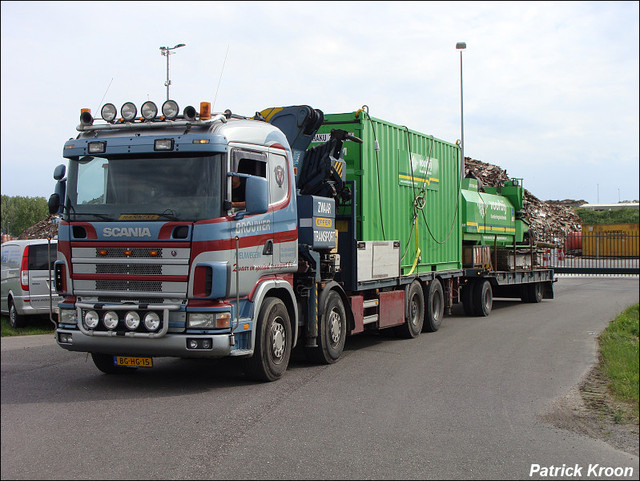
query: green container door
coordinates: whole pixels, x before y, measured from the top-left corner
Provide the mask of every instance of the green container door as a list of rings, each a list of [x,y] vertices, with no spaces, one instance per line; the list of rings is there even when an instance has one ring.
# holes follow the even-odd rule
[[[342,114],[326,114],[324,123],[318,134],[329,134],[332,129],[344,129],[362,139],[363,143],[348,142],[344,144],[347,169],[347,180],[355,180],[357,195],[356,230],[357,240],[365,241],[382,240],[396,240],[400,242],[402,259],[401,264],[403,274],[448,270],[461,268],[462,249],[459,193],[460,189],[460,150],[458,146],[370,116],[360,110],[358,117],[355,112]],[[376,151],[376,139],[381,150]]]

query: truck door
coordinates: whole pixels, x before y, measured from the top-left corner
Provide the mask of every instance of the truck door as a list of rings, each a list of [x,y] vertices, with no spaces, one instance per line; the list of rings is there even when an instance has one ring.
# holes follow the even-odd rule
[[[292,174],[289,170],[289,164],[284,150],[271,148],[268,155],[268,169],[267,176],[269,183],[269,209],[273,214],[273,259],[274,267],[280,272],[289,270],[297,264],[297,225],[296,216],[291,199],[293,193]]]
[[[233,179],[229,179],[232,204],[231,212],[234,216],[230,228],[231,238],[235,256],[236,236],[238,240],[238,264],[237,268],[240,296],[247,295],[257,283],[259,278],[272,270],[273,262],[273,215],[271,211],[261,214],[246,216],[236,215],[244,210],[243,202],[246,197],[244,186],[246,179],[239,178],[240,182],[238,186],[233,188]],[[267,171],[268,156],[266,152],[261,152],[236,148],[231,153],[231,160],[230,171],[238,173],[268,178]],[[235,296],[235,269],[231,281],[231,291]]]

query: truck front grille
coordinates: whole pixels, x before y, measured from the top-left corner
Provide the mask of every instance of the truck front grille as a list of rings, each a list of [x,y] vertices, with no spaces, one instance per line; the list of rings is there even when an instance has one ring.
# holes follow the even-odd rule
[[[141,275],[163,275],[163,265],[137,264],[96,264],[96,274],[118,274]]]
[[[162,282],[158,281],[140,281],[118,280],[99,280],[95,281],[96,291],[111,291],[134,292],[162,292]]]
[[[153,247],[125,246],[121,243],[117,246],[102,243],[97,247],[86,241],[80,246],[72,246],[72,281],[74,295],[89,296],[139,298],[183,298],[187,297],[190,254],[190,249],[185,242],[179,247]]]

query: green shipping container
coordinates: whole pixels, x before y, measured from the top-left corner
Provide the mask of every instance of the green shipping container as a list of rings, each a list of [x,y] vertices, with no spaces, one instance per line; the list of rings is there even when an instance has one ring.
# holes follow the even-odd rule
[[[343,129],[362,139],[364,143],[344,142],[347,181],[355,181],[356,199],[356,238],[361,241],[399,241],[401,252],[401,273],[406,274],[460,269],[462,265],[462,252],[460,210],[460,150],[458,146],[386,121],[371,117],[363,110],[357,112],[325,115],[325,120],[314,141],[325,142],[332,129]],[[338,223],[338,230],[342,233],[345,229]],[[376,140],[379,147],[376,151]]]

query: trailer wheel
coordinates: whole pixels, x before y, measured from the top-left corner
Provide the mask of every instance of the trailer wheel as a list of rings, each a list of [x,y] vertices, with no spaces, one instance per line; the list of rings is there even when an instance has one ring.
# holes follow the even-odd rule
[[[405,304],[405,323],[395,328],[395,333],[400,337],[408,339],[417,337],[422,330],[424,322],[425,310],[425,303],[423,291],[419,281],[414,280],[408,288]]]
[[[475,284],[472,297],[472,302],[475,316],[483,316],[485,317],[489,315],[491,311],[493,301],[492,290],[489,280],[478,280]]]
[[[422,330],[426,332],[434,332],[438,330],[442,324],[444,313],[444,295],[442,285],[438,279],[434,279],[429,284],[427,298],[425,319]]]
[[[259,381],[274,381],[280,378],[286,370],[290,359],[292,342],[292,334],[289,314],[282,300],[274,297],[266,299],[262,306],[258,317],[255,346],[253,356],[245,361],[245,371],[248,376]]]
[[[120,374],[131,373],[137,370],[137,367],[132,367],[114,366],[114,357],[113,355],[98,353],[91,353],[92,359],[96,367],[102,372],[106,374]]]
[[[521,298],[523,302],[530,303],[538,303],[542,301],[543,295],[543,290],[544,288],[542,282],[537,282],[523,285],[522,288]]]
[[[461,288],[461,295],[463,307],[465,315],[470,316],[474,316],[473,301],[473,291],[475,283],[470,280],[469,284],[465,285]]]
[[[20,315],[17,311],[13,299],[9,299],[9,323],[12,328],[16,329],[24,327],[26,323],[26,316]]]
[[[324,364],[331,364],[336,362],[340,357],[344,349],[346,340],[347,324],[347,320],[345,308],[340,295],[334,290],[328,293],[324,308],[320,317],[320,321],[318,327],[318,347],[310,348],[305,348],[305,353],[310,361]]]

